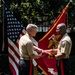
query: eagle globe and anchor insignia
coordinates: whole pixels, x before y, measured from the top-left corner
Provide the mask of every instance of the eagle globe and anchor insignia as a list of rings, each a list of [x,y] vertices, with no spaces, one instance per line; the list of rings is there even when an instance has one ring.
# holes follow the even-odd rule
[[[61,37],[58,35],[54,35],[54,34],[47,40],[49,40],[48,49],[50,48],[55,49],[58,47],[58,39]],[[50,52],[49,54],[48,52],[48,58],[52,58],[53,57],[55,53],[54,52]]]

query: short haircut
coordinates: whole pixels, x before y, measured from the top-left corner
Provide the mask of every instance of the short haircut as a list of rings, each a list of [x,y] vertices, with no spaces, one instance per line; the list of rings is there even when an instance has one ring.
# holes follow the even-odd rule
[[[61,23],[57,25],[57,29],[59,29],[61,27],[65,27],[66,29],[66,24],[65,23]]]
[[[37,28],[36,29],[38,28],[37,25],[33,24],[28,24],[26,28],[26,30],[33,28]]]

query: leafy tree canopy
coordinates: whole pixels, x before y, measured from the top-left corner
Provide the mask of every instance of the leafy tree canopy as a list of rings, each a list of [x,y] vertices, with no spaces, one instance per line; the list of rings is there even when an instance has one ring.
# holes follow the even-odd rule
[[[59,14],[69,1],[70,0],[5,0],[5,1],[9,6],[12,11],[18,19],[23,25],[27,25],[27,23],[31,22],[39,24],[42,19],[43,16],[47,16],[47,19],[45,20],[48,20],[50,24],[54,21]],[[75,0],[72,0],[74,1],[70,3],[68,11],[68,15],[67,20],[69,25],[74,24],[75,22],[75,16],[74,18],[75,12]]]

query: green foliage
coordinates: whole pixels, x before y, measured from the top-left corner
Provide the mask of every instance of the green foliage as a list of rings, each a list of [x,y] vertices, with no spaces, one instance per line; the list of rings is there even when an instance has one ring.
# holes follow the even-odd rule
[[[9,0],[6,0],[6,2],[10,7],[12,11],[16,16],[20,22],[24,25],[26,25],[29,21],[27,20],[32,19],[33,19],[33,23],[36,17],[37,21],[36,19],[37,23],[38,24],[39,24],[38,21],[43,19],[41,18],[44,16],[48,16],[48,20],[50,24],[54,21],[59,14],[69,1],[70,0],[12,0],[10,3]],[[68,19],[67,20],[69,21],[67,21],[69,25],[74,24],[75,20],[73,19],[75,19],[74,14],[75,16],[75,0],[73,0],[73,2],[69,5],[68,14]]]

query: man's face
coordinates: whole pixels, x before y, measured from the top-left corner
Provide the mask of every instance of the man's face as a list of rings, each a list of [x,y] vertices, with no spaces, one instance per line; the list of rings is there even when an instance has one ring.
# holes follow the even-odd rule
[[[37,28],[31,28],[30,32],[30,36],[35,37],[37,32]]]
[[[63,35],[65,33],[66,29],[66,28],[62,26],[63,27],[58,27],[57,26],[56,31],[58,35]]]

